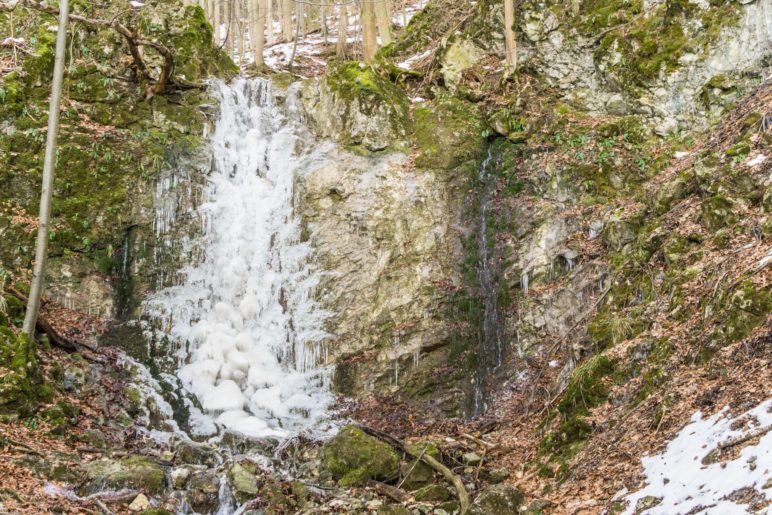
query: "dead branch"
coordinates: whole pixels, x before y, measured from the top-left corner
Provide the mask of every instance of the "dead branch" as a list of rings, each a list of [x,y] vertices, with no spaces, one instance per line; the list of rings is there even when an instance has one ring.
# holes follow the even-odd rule
[[[403,503],[408,502],[411,498],[407,493],[400,489],[382,482],[370,480],[365,484],[372,488],[377,492],[399,503]]]
[[[723,450],[740,444],[759,436],[764,435],[772,430],[772,424],[760,427],[750,431],[742,435],[736,436],[718,444],[718,449]]]
[[[443,475],[444,478],[454,486],[460,503],[460,513],[463,515],[470,509],[470,498],[462,479],[447,467],[432,457],[426,454],[422,454],[408,448],[406,444],[400,440],[388,434],[367,426],[357,424],[358,428],[366,433],[387,443],[414,458],[419,458],[433,469]]]
[[[70,13],[69,20],[93,27],[104,28],[111,28],[123,36],[127,43],[133,62],[135,74],[142,80],[155,83],[146,89],[146,100],[165,91],[171,79],[175,65],[173,53],[168,47],[156,41],[150,40],[141,36],[134,30],[123,25],[116,19],[111,20],[93,19]],[[164,63],[159,78],[153,82],[139,48],[145,46],[152,48],[163,57]],[[13,10],[19,5],[41,12],[53,15],[59,15],[59,10],[31,0],[14,0],[10,2],[0,3],[0,10]]]

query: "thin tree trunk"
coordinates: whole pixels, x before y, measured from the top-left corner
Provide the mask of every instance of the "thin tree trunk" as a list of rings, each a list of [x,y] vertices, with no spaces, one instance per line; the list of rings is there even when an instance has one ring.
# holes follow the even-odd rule
[[[336,50],[336,55],[339,60],[345,60],[346,58],[348,42],[348,10],[345,2],[340,4],[339,8],[338,35]]]
[[[515,23],[515,0],[504,0],[504,28],[506,48],[506,65],[507,73],[511,73],[514,72],[517,66],[517,51],[514,27]]]
[[[275,34],[274,27],[274,0],[267,0],[266,25],[266,39],[273,40]]]
[[[23,332],[33,338],[39,311],[41,298],[44,285],[52,201],[58,133],[59,129],[59,118],[65,60],[67,24],[69,17],[69,9],[68,0],[59,0],[59,21],[56,42],[55,61],[49,110],[48,127],[41,192],[39,222],[36,247],[36,254],[30,291],[23,327]]]
[[[213,22],[215,33],[215,44],[220,45],[222,41],[221,38],[221,19],[220,15],[221,11],[221,0],[214,0],[214,11]]]
[[[231,2],[234,0],[223,0],[224,15],[223,20],[226,30],[224,37],[223,46],[226,52],[227,53],[231,53],[230,45],[232,37],[232,7]]]
[[[370,63],[373,61],[377,51],[376,23],[372,0],[361,0],[361,15],[362,37],[363,57],[365,62]]]
[[[260,67],[264,66],[264,54],[266,18],[267,9],[266,0],[252,0],[253,16],[253,21],[250,35],[254,57],[254,61],[256,66]]]
[[[328,16],[328,8],[327,4],[322,4],[320,7],[320,27],[324,42],[325,46],[328,42],[328,35],[329,37],[327,14]]]
[[[292,40],[293,34],[292,22],[293,0],[282,0],[282,5],[281,22],[283,41],[288,42]]]
[[[375,16],[379,34],[381,39],[381,46],[387,46],[392,43],[391,30],[391,19],[387,5],[387,0],[373,0],[374,4]]]

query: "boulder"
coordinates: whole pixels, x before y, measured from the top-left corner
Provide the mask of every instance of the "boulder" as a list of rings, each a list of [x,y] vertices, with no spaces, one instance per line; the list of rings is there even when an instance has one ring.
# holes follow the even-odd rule
[[[91,462],[84,467],[87,482],[83,489],[84,495],[89,495],[107,489],[117,489],[128,488],[135,489],[155,495],[161,494],[165,487],[165,470],[161,465],[144,456],[132,456],[117,461],[108,459]]]
[[[323,452],[323,463],[342,486],[352,486],[371,479],[375,479],[387,481],[394,479],[398,476],[400,459],[396,451],[387,444],[366,434],[360,429],[353,426],[347,426],[325,445]]]
[[[210,470],[206,470],[193,473],[187,483],[187,494],[186,499],[192,511],[199,513],[211,513],[216,511],[219,503],[219,491],[220,483],[216,471]]]
[[[493,515],[510,514],[518,513],[520,507],[523,502],[524,498],[523,494],[517,489],[508,485],[494,485],[484,490],[475,500],[472,505],[469,512],[472,515]]]
[[[256,497],[259,491],[257,483],[257,468],[255,464],[249,461],[235,464],[228,470],[228,480],[233,494],[241,504]]]
[[[176,464],[181,464],[204,465],[210,467],[217,465],[220,461],[220,458],[215,450],[210,446],[187,440],[179,440],[174,447],[174,455],[173,462]]]
[[[419,502],[442,502],[450,500],[452,496],[452,494],[448,488],[442,485],[432,484],[424,487],[414,492],[413,495],[414,499]]]

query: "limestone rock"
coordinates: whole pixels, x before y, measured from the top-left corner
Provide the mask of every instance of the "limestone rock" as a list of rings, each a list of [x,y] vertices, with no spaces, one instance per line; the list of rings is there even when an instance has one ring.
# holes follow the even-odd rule
[[[186,499],[192,510],[199,513],[210,513],[216,511],[218,505],[219,495],[220,481],[215,470],[205,470],[194,473],[189,480],[186,489]]]
[[[215,450],[210,446],[186,440],[181,440],[174,446],[174,456],[173,460],[175,464],[183,464],[204,465],[210,467],[214,466],[221,460]]]
[[[145,456],[132,456],[124,459],[115,461],[109,459],[91,462],[85,466],[84,471],[88,480],[83,489],[86,495],[95,493],[106,488],[120,489],[125,488],[132,488],[156,495],[162,493],[165,487],[165,472],[163,467]]]
[[[388,444],[368,435],[361,430],[353,426],[347,426],[325,445],[323,453],[323,460],[325,465],[342,486],[350,486],[358,484],[369,479],[390,480],[398,477],[399,467],[399,456]]]
[[[141,493],[135,497],[133,501],[129,504],[128,509],[134,512],[140,512],[145,510],[150,507],[150,502],[148,497]]]
[[[242,503],[255,498],[259,491],[256,476],[257,469],[256,465],[248,461],[235,464],[228,470],[228,480],[234,495],[238,501]]]
[[[474,44],[471,40],[465,38],[452,43],[445,53],[442,59],[442,73],[445,84],[452,92],[456,89],[462,77],[464,71],[479,63],[485,56],[484,52]]]
[[[428,485],[414,492],[413,496],[416,501],[423,502],[443,502],[449,500],[452,496],[450,490],[443,485],[433,484],[432,485]]]
[[[524,499],[523,494],[517,489],[508,485],[495,485],[486,489],[475,499],[469,512],[472,515],[491,515],[512,514],[517,513]]]

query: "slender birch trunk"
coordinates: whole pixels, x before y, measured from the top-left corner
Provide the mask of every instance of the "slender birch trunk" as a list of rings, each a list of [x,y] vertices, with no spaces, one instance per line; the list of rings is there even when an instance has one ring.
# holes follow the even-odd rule
[[[27,307],[22,331],[33,338],[39,312],[41,298],[44,287],[50,224],[54,177],[55,171],[60,108],[65,62],[67,25],[69,14],[68,0],[59,0],[59,20],[56,41],[55,60],[49,109],[48,126],[40,201],[39,223],[37,236],[35,261]]]

